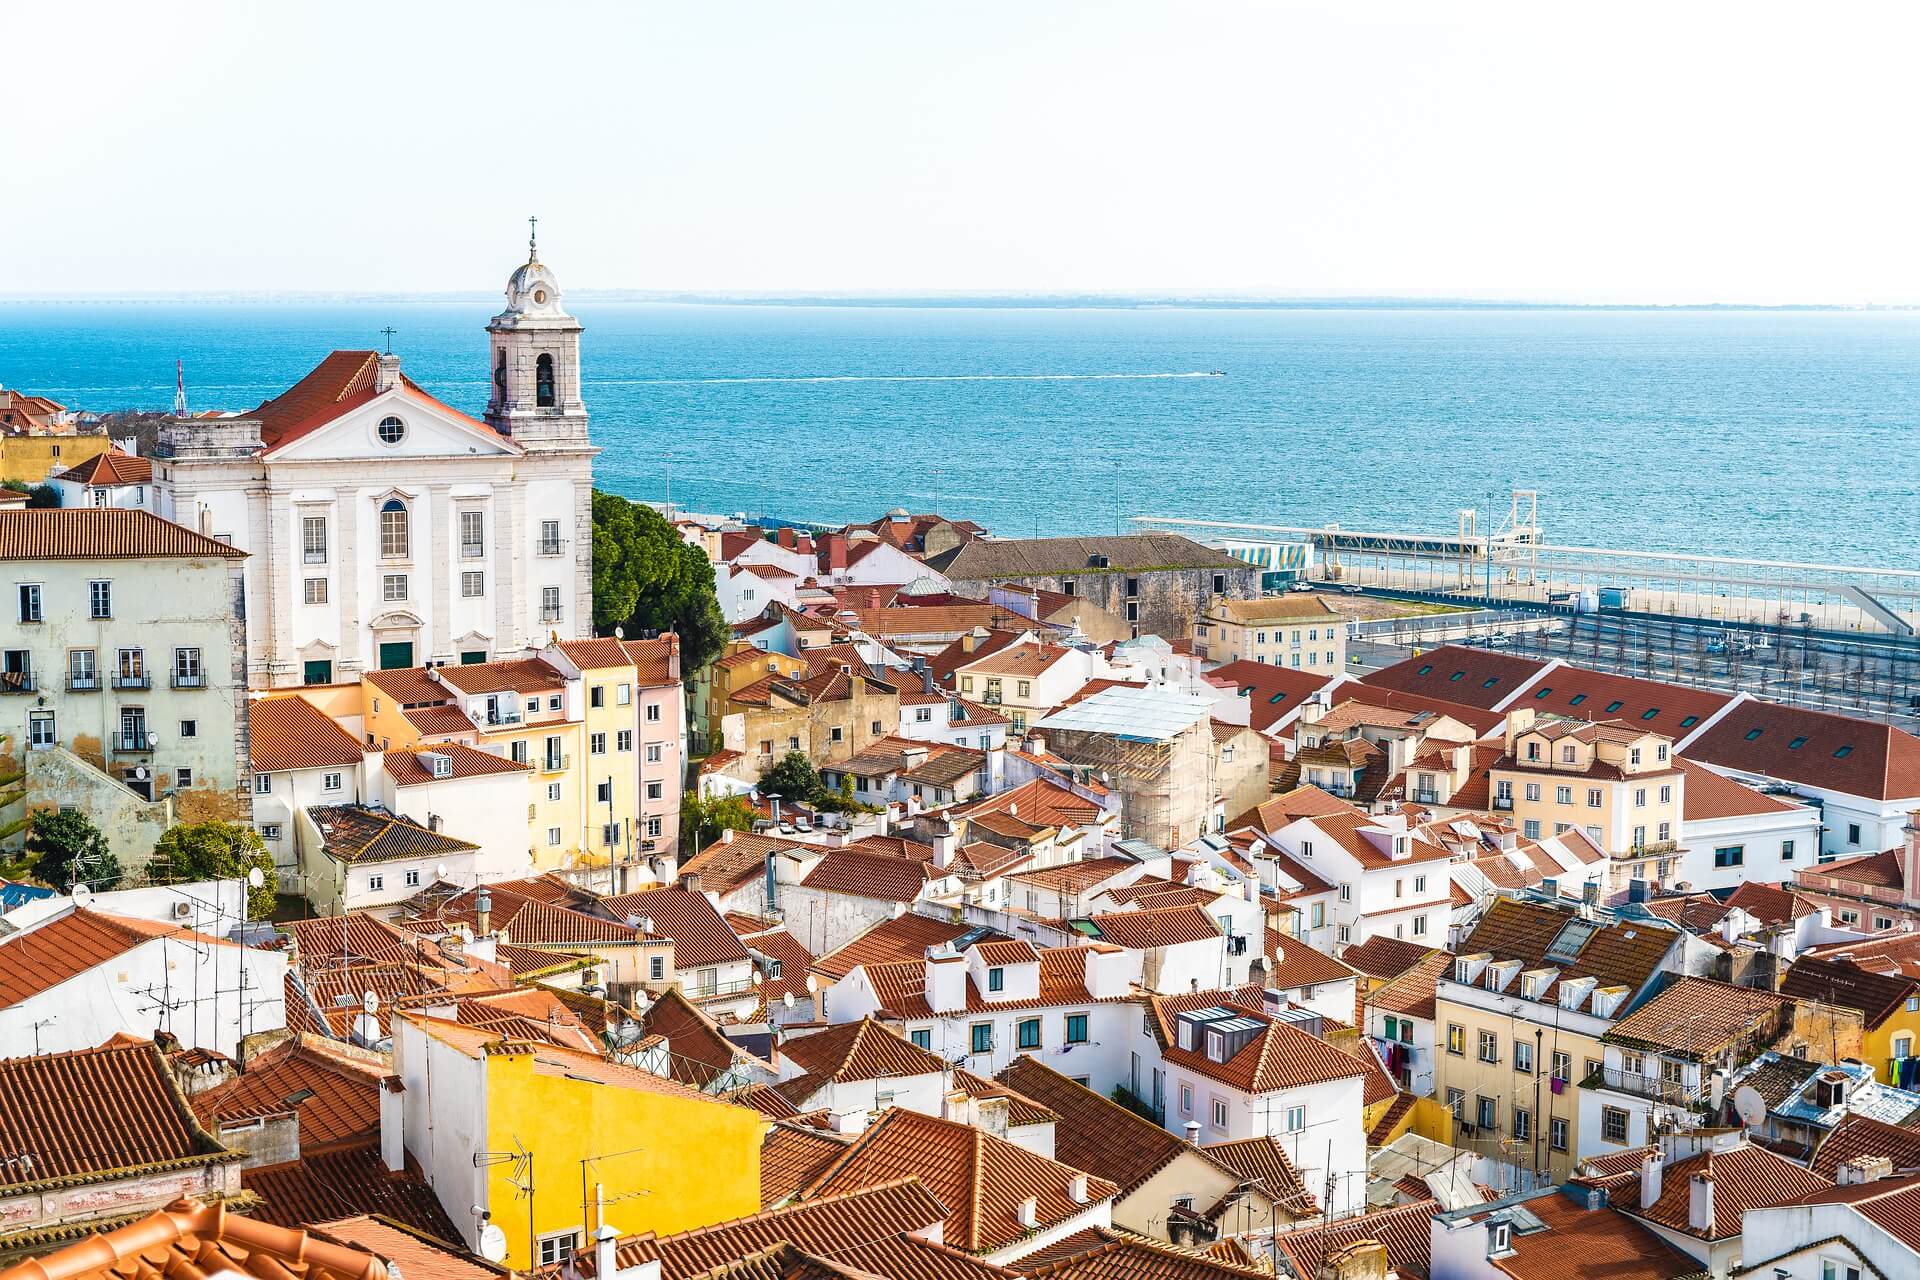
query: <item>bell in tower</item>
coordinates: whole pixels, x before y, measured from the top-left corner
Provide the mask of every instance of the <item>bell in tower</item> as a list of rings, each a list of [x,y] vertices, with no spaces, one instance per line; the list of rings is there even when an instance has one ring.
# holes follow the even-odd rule
[[[562,308],[560,290],[552,272],[537,258],[536,219],[530,219],[529,259],[512,273],[506,289],[507,307],[487,325],[491,346],[492,383],[486,418],[489,425],[531,450],[554,446],[577,447],[588,444],[588,419],[581,399],[579,342],[582,326]]]

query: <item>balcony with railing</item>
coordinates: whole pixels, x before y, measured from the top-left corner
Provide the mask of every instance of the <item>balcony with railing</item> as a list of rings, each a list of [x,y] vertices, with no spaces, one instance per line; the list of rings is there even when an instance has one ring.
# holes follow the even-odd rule
[[[1632,847],[1630,857],[1662,857],[1674,855],[1679,849],[1677,841],[1671,840],[1638,843]]]
[[[1691,1108],[1705,1106],[1707,1091],[1699,1084],[1689,1084],[1684,1076],[1677,1078],[1658,1072],[1631,1071],[1626,1069],[1603,1066],[1590,1073],[1582,1083],[1582,1087],[1599,1088],[1677,1107]]]
[[[37,683],[34,673],[30,671],[0,671],[0,694],[31,694],[37,692]]]
[[[1512,811],[1514,804],[1514,797],[1510,794],[1496,794],[1492,799],[1491,808],[1496,811]]]
[[[84,674],[70,673],[66,682],[66,687],[69,692],[99,692],[102,686],[100,677],[96,674]]]
[[[207,685],[207,678],[204,671],[188,671],[176,670],[171,673],[170,684],[173,689],[204,689]]]
[[[548,538],[542,537],[536,541],[536,555],[543,557],[556,557],[563,554],[566,546],[566,540],[562,538]]]
[[[1440,803],[1439,793],[1436,789],[1428,788],[1426,789],[1417,789],[1413,792],[1415,803],[1426,804],[1436,804]]]
[[[143,672],[118,672],[111,677],[112,687],[117,690],[146,690],[152,687],[151,677]]]
[[[545,623],[558,623],[564,619],[564,609],[557,607],[543,607],[540,611],[540,622]]]
[[[542,771],[548,773],[558,773],[567,771],[571,766],[571,758],[570,754],[543,756],[541,764]]]
[[[153,739],[151,734],[144,730],[122,730],[111,735],[111,750],[117,754],[140,754],[151,753],[154,749]]]

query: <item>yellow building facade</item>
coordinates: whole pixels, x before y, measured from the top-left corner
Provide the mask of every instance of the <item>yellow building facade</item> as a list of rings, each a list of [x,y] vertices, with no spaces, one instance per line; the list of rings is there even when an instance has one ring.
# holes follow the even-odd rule
[[[472,1222],[475,1204],[506,1237],[505,1265],[517,1269],[558,1263],[590,1246],[599,1225],[593,1189],[603,1189],[605,1222],[624,1235],[648,1232],[667,1235],[758,1212],[761,1140],[770,1122],[759,1113],[590,1053],[542,1043],[520,1042],[446,1021],[409,1015],[395,1018],[396,1070],[405,1083],[407,1151],[434,1176],[435,1188],[455,1222]]]
[[[40,483],[56,472],[71,468],[109,451],[113,444],[107,435],[0,434],[0,478],[25,483]]]
[[[1214,598],[1203,616],[1195,621],[1193,632],[1196,653],[1210,662],[1254,661],[1323,673],[1339,672],[1346,664],[1346,620],[1319,595],[1291,593],[1254,599]]]

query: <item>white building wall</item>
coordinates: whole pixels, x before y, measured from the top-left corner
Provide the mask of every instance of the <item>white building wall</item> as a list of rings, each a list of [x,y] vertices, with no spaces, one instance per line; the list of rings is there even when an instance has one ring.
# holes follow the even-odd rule
[[[1745,881],[1773,884],[1791,882],[1798,870],[1815,864],[1820,841],[1821,812],[1810,808],[1790,813],[1778,812],[1682,823],[1681,843],[1685,851],[1674,878],[1695,892],[1734,887]],[[1740,847],[1741,863],[1724,868],[1716,866],[1717,849]],[[1792,845],[1791,856],[1782,856],[1786,841]]]

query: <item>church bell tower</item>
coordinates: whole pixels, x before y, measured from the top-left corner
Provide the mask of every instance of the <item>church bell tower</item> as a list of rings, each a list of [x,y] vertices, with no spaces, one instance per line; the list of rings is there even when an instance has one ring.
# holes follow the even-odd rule
[[[560,291],[552,272],[538,259],[535,220],[530,218],[529,260],[512,273],[506,289],[507,308],[489,322],[491,390],[485,417],[488,424],[531,451],[553,448],[577,449],[589,443],[587,415],[581,397],[579,344],[582,325],[562,308]]]

